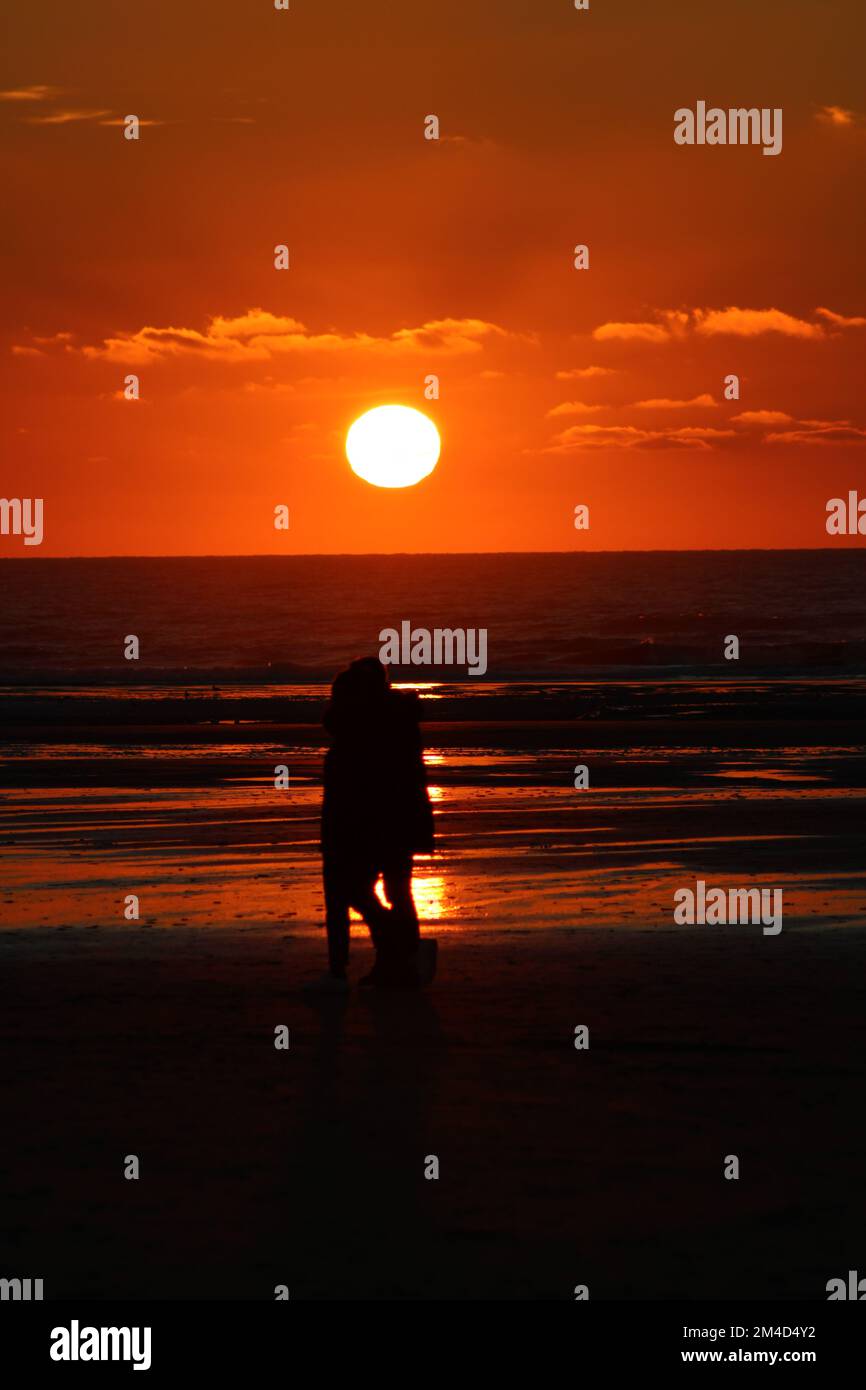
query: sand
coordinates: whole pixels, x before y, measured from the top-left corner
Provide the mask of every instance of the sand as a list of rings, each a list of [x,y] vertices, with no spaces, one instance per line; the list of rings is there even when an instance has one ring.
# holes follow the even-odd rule
[[[821,1298],[827,1278],[856,1265],[862,1245],[864,1043],[863,930],[789,932],[768,940],[745,928],[681,932],[599,929],[447,937],[435,987],[421,996],[353,991],[346,1000],[307,1005],[297,985],[318,967],[317,944],[275,931],[137,930],[133,934],[74,929],[3,962],[4,1113],[8,1138],[3,1224],[13,1226],[12,1263],[45,1278],[52,1297],[269,1298],[280,1282],[297,1298],[568,1298],[578,1282],[598,1298]],[[140,1181],[122,1179],[124,1158],[140,1157]],[[274,1028],[290,1028],[289,1051],[274,1050]],[[741,1160],[739,1181],[722,1177],[730,1153]],[[589,1050],[574,1050],[574,1029],[589,1027]],[[439,1180],[424,1180],[425,1158],[438,1156]],[[357,946],[354,971],[369,964],[367,947]]]
[[[10,1271],[46,1280],[46,1297],[270,1299],[280,1283],[297,1299],[568,1299],[579,1282],[596,1298],[822,1298],[827,1280],[863,1264],[866,1019],[864,1007],[863,752],[853,725],[793,726],[671,725],[638,732],[611,724],[508,736],[477,725],[428,729],[440,832],[438,854],[417,866],[424,929],[441,940],[441,973],[425,994],[363,994],[310,1006],[300,989],[324,961],[316,840],[320,735],[233,729],[236,746],[179,732],[158,750],[131,737],[95,746],[81,732],[62,749],[20,745],[2,807],[5,930],[0,936],[1,1107],[6,1135],[0,1219]],[[674,927],[671,894],[701,876],[723,884],[784,886],[785,928],[774,938],[754,926]],[[293,796],[277,805],[266,774],[278,749],[290,757]],[[361,924],[353,941],[352,980],[371,963]],[[578,760],[592,764],[591,793],[575,792],[571,771]],[[141,895],[141,920],[122,920],[125,893]],[[123,1180],[127,1154],[140,1157],[141,1179]],[[274,1050],[276,1026],[290,1028],[289,1051]],[[727,1155],[740,1158],[739,1180],[723,1178]],[[589,1049],[573,1048],[576,1026],[589,1028]],[[439,1158],[439,1179],[424,1179],[430,1155]]]

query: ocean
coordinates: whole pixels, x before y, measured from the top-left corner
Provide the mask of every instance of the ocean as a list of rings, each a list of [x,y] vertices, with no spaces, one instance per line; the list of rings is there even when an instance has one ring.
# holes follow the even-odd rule
[[[735,871],[737,883],[783,883],[792,920],[846,922],[860,918],[862,841],[854,825],[862,813],[866,698],[866,553],[850,551],[14,561],[0,566],[0,848],[9,891],[3,913],[10,927],[105,927],[129,883],[146,882],[150,921],[177,928],[235,923],[263,927],[292,912],[292,932],[317,932],[321,918],[318,841],[325,702],[333,675],[352,657],[377,651],[384,627],[488,628],[488,669],[483,677],[414,667],[393,675],[418,687],[438,833],[436,855],[418,868],[416,886],[423,914],[444,930],[477,930],[490,914],[499,929],[664,923],[673,883]],[[274,771],[290,769],[290,791],[275,791]],[[124,660],[124,641],[138,636],[140,660]],[[739,660],[724,659],[725,640],[739,637]],[[575,771],[587,767],[589,788],[576,791]]]
[[[354,656],[378,652],[380,631],[408,621],[415,627],[487,629],[487,672],[475,682],[545,682],[606,676],[685,677],[692,675],[861,675],[866,673],[866,550],[783,551],[80,559],[0,560],[0,685],[226,685],[244,687],[320,685]],[[140,641],[139,660],[124,660],[124,638],[133,633]],[[740,661],[724,660],[724,639],[739,637]],[[446,679],[464,681],[466,670],[435,672]],[[417,667],[408,673],[416,681],[429,674]]]

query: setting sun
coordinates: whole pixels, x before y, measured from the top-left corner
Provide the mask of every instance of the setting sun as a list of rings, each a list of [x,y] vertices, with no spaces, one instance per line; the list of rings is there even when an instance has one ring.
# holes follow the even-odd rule
[[[357,419],[349,429],[346,440],[347,458],[355,474],[373,485],[389,488],[402,488],[414,485],[430,474],[436,466],[440,451],[440,439],[437,429],[431,420],[416,409],[399,405],[388,405],[372,409]]]

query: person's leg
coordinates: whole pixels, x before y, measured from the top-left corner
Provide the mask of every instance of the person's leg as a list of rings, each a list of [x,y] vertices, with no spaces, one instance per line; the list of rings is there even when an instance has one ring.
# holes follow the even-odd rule
[[[421,937],[418,917],[411,886],[413,859],[410,853],[389,863],[384,874],[387,897],[392,904],[396,923],[396,936],[398,943],[396,954],[397,968],[404,982],[424,986],[432,984],[436,971],[438,952],[438,942],[430,936]]]
[[[394,973],[392,966],[395,956],[395,934],[398,929],[397,915],[379,899],[375,891],[379,873],[378,867],[368,864],[354,873],[349,891],[350,906],[363,917],[369,929],[375,952],[375,961],[372,971],[359,982],[363,985],[382,984],[389,981]]]
[[[405,955],[409,955],[416,951],[420,940],[419,920],[412,892],[411,881],[413,866],[413,857],[410,852],[391,858],[384,868],[383,873],[386,896],[393,910],[395,922],[395,948]]]
[[[390,908],[382,903],[374,890],[379,876],[378,868],[368,863],[355,865],[347,888],[349,905],[362,916],[369,929],[373,944],[377,951],[388,944],[391,932],[392,913]]]
[[[330,973],[337,978],[345,978],[347,969],[349,950],[349,898],[345,872],[336,862],[325,857],[323,861],[323,872],[326,912],[326,924]]]

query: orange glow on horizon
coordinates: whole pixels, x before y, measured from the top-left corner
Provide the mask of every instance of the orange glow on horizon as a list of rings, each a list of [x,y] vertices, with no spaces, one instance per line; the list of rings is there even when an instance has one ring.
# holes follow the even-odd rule
[[[490,34],[446,0],[442,50],[430,44],[427,14],[411,7],[380,29],[350,0],[251,19],[233,0],[212,0],[204,27],[197,9],[154,0],[115,80],[113,35],[98,13],[69,7],[48,27],[22,9],[7,33],[0,124],[7,155],[7,289],[0,314],[0,428],[6,497],[43,497],[46,539],[36,551],[0,535],[0,556],[388,553],[862,546],[864,537],[830,537],[823,526],[825,501],[862,484],[866,439],[863,374],[866,309],[862,288],[859,201],[865,115],[855,107],[860,47],[841,13],[816,47],[801,26],[779,24],[774,7],[751,6],[721,43],[715,12],[630,4],[589,22],[571,7],[498,6],[495,62],[478,64]],[[351,423],[384,401],[425,410],[431,399],[448,458],[417,487],[360,486],[344,460]],[[695,70],[696,94],[726,105],[742,87],[756,103],[785,109],[785,148],[772,160],[753,148],[677,147],[672,136],[685,73]],[[125,140],[121,123],[134,93],[145,108],[138,142]],[[438,94],[441,139],[424,139],[424,106]],[[589,269],[575,269],[574,246],[589,245]],[[589,529],[574,529],[576,505],[589,507]],[[612,47],[615,24],[627,24],[629,44]],[[728,374],[740,377],[739,399],[725,397]],[[75,88],[59,79],[75,51]],[[290,512],[290,528],[274,528],[276,506]],[[195,75],[172,54],[196,51]],[[285,242],[291,255],[281,269],[273,250]]]

